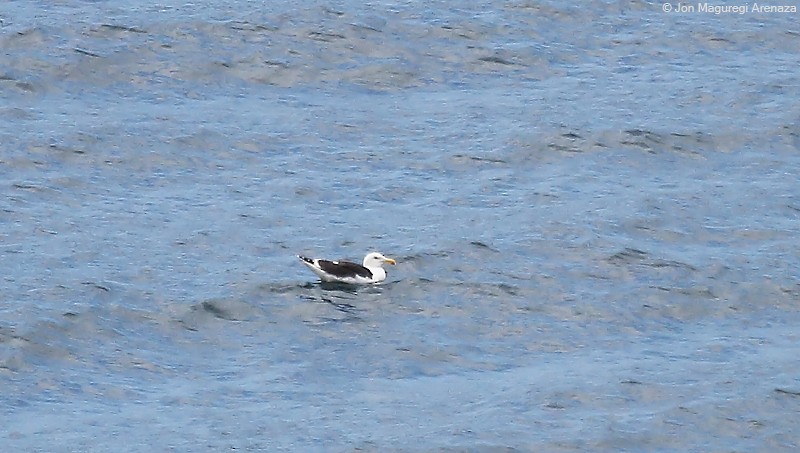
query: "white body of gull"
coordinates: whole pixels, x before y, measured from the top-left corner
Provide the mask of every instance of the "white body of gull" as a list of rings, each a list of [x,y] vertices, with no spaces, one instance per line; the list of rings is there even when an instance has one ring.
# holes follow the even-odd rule
[[[313,259],[298,255],[298,258],[324,282],[333,282],[351,284],[367,284],[376,283],[386,280],[387,274],[383,267],[384,264],[396,264],[395,260],[376,252],[373,252],[366,255],[361,265],[355,263],[344,261],[332,261],[321,259]]]

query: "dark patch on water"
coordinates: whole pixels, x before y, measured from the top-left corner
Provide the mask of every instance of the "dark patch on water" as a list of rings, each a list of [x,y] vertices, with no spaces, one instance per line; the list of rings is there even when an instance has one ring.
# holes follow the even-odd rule
[[[776,392],[780,394],[798,397],[800,397],[800,390],[791,390],[783,388],[776,388],[775,391]]]
[[[489,250],[491,251],[496,252],[498,251],[487,244],[480,241],[470,241],[470,245],[480,248]]]
[[[614,264],[627,264],[640,262],[647,258],[648,254],[641,250],[630,248],[626,248],[621,251],[614,254],[608,258],[608,261]]]

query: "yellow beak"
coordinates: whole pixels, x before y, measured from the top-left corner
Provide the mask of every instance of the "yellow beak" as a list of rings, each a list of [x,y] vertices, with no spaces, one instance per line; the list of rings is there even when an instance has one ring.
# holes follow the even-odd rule
[[[386,263],[394,265],[396,264],[396,262],[395,260],[390,258],[387,258],[383,261]]]

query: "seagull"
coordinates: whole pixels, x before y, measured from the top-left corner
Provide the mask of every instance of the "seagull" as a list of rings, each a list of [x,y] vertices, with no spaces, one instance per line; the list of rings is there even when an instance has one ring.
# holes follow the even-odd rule
[[[334,282],[350,284],[365,284],[378,283],[385,280],[388,275],[382,266],[386,264],[396,265],[396,261],[377,252],[373,252],[366,255],[361,266],[356,263],[345,261],[332,261],[321,259],[313,259],[298,255],[301,262],[311,269],[323,282]]]

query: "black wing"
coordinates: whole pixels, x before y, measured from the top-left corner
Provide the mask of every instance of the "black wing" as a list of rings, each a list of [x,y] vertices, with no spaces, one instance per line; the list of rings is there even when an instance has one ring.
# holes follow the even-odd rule
[[[355,263],[343,261],[335,262],[324,260],[319,260],[318,263],[321,269],[327,273],[337,277],[350,277],[359,276],[370,279],[374,276],[370,270],[363,266]]]

